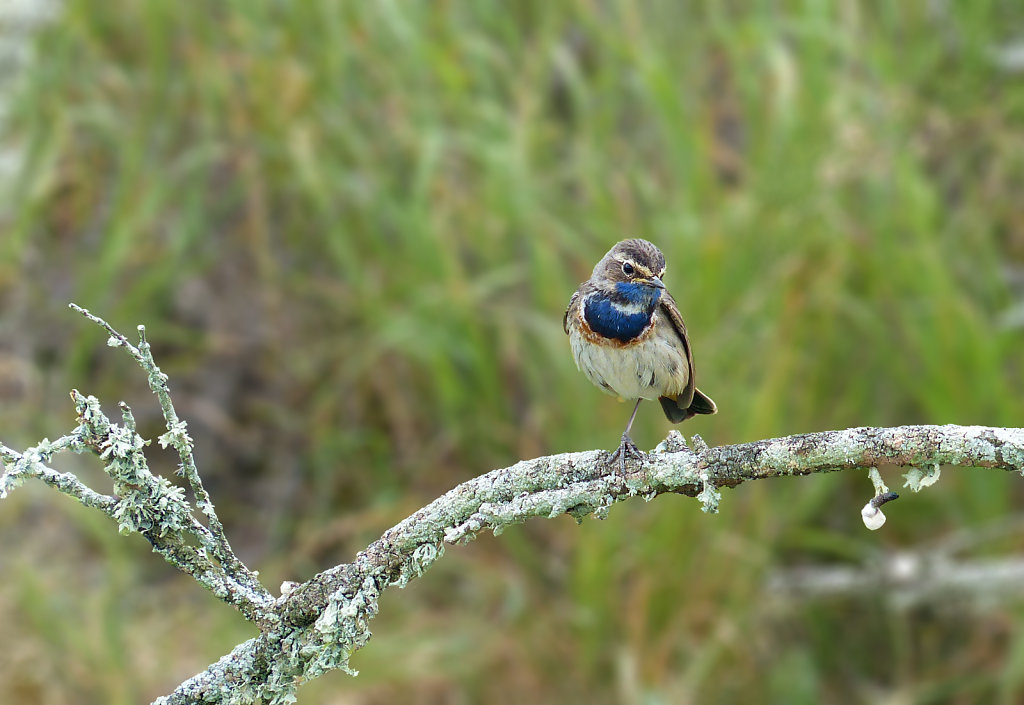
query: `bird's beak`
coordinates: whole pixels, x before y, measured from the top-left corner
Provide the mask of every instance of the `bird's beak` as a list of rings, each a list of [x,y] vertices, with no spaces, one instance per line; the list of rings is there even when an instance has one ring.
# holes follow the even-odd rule
[[[650,285],[658,289],[664,290],[666,288],[664,284],[660,278],[656,276],[653,276],[647,280]]]

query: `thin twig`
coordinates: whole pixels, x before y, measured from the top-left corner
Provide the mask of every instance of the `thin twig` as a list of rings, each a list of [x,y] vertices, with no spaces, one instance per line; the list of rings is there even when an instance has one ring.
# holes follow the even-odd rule
[[[72,302],[69,307],[103,328],[111,335],[108,344],[117,347],[123,347],[136,361],[146,373],[150,388],[158,399],[166,425],[167,431],[159,440],[162,447],[173,446],[180,458],[180,471],[187,480],[195,495],[197,508],[206,516],[209,529],[209,537],[202,535],[204,545],[223,566],[232,578],[245,584],[252,590],[263,589],[257,577],[238,559],[226,538],[223,525],[218,517],[213,503],[203,484],[196,465],[193,452],[194,443],[187,432],[187,424],[177,416],[171,397],[167,377],[156,364],[152,354],[150,345],[146,339],[144,326],[138,325],[140,341],[138,348],[131,344],[126,337],[104,320]]]

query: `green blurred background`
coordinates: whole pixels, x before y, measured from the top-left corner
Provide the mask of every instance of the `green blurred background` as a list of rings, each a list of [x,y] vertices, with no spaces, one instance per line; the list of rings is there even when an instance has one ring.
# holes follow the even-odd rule
[[[20,448],[74,427],[69,388],[100,396],[111,414],[121,398],[132,404],[145,437],[161,433],[159,411],[134,363],[65,306],[74,300],[129,334],[144,322],[236,550],[273,587],[345,561],[387,528],[455,484],[521,458],[615,445],[630,408],[598,392],[574,367],[560,320],[570,294],[614,241],[640,235],[660,245],[669,264],[666,280],[689,324],[701,385],[722,411],[681,427],[715,445],[847,426],[916,423],[1023,424],[1024,68],[1024,8],[1018,1],[924,2],[351,2],[67,0],[33,40],[35,54],[10,96],[2,143],[23,157],[0,210],[0,440]],[[696,501],[674,496],[616,506],[606,521],[539,520],[450,551],[424,578],[384,596],[371,643],[352,658],[359,678],[334,673],[299,690],[299,703],[1012,703],[1024,701],[1024,600],[983,597],[985,584],[907,604],[879,586],[840,596],[790,595],[772,586],[791,568],[868,570],[901,550],[924,556],[955,540],[965,560],[1013,561],[1024,549],[1016,531],[984,532],[1017,515],[1022,483],[1004,472],[947,470],[938,486],[893,504],[883,531],[866,532],[857,513],[873,489],[861,472],[768,482],[725,492],[719,516],[703,515]],[[0,703],[139,703],[166,692],[255,632],[238,616],[104,519],[41,487],[27,485],[0,505]],[[633,438],[649,449],[670,430],[656,405],[642,407]],[[106,490],[95,458],[56,461]],[[153,468],[171,475],[175,459],[151,447]]]

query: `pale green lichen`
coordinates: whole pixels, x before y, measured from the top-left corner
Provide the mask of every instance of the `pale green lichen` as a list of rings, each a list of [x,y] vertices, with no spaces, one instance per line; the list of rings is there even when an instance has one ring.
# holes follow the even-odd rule
[[[10,492],[22,485],[27,476],[24,467],[19,463],[13,463],[10,467],[6,467],[6,462],[3,472],[0,476],[0,499],[6,498]]]
[[[398,576],[389,584],[403,589],[410,580],[421,576],[430,566],[437,559],[444,555],[444,544],[425,543],[417,547],[403,563],[403,567]]]
[[[5,459],[2,464],[3,472],[0,476],[0,499],[6,498],[9,492],[22,485],[26,478],[41,475],[41,467],[48,462],[55,451],[61,449],[44,437],[36,446],[28,448],[19,455],[4,446],[0,446],[5,451],[1,457]],[[68,436],[58,440],[57,444],[62,446],[69,442]]]
[[[128,427],[120,427],[115,424],[109,427],[107,438],[101,445],[102,451],[99,455],[101,459],[129,457],[146,446],[148,442]]]
[[[338,669],[355,676],[358,672],[349,667],[349,659],[352,653],[366,644],[372,635],[367,624],[377,613],[380,591],[374,578],[368,575],[363,581],[359,590],[351,597],[346,597],[339,589],[331,594],[326,606],[312,627],[317,638],[309,640],[309,634],[305,634],[303,642],[294,653],[300,658],[303,677],[308,679],[317,677],[328,671]]]
[[[593,510],[592,515],[596,520],[603,520],[607,519],[611,506],[617,501],[611,494],[605,494],[600,499],[600,504]]]
[[[696,498],[702,503],[702,511],[706,513],[714,514],[718,513],[721,494],[719,490],[709,481],[705,480],[703,484],[703,488],[701,492],[697,494]]]
[[[173,447],[181,453],[191,453],[194,448],[194,442],[187,432],[187,422],[178,418],[171,426],[168,431],[158,437],[157,441],[161,448]]]
[[[791,474],[800,468],[800,464],[794,456],[792,450],[786,443],[776,442],[770,442],[762,454],[763,462],[766,466],[770,467],[777,468]]]
[[[1024,430],[1020,429],[1013,429],[995,428],[993,431],[996,438],[1001,444],[1000,451],[1003,461],[1016,469],[1020,474],[1024,475],[1024,441]]]
[[[71,396],[75,404],[77,416],[80,424],[76,431],[80,436],[86,448],[105,440],[110,423],[100,406],[99,400],[91,395],[85,396],[76,390],[72,390]]]
[[[678,430],[672,429],[667,436],[651,452],[657,454],[679,452],[689,450],[684,437]],[[699,436],[695,436],[695,439],[699,439]]]
[[[869,478],[873,485],[875,492],[875,496],[883,495],[889,492],[889,489],[883,481],[877,467],[871,467],[868,472]]]
[[[925,488],[933,485],[939,480],[941,472],[939,463],[934,463],[925,470],[914,468],[904,474],[905,482],[904,487],[907,487],[916,493]]]
[[[10,492],[20,486],[24,482],[25,476],[17,472],[13,469],[9,469],[4,471],[0,478],[0,499],[6,498]]]

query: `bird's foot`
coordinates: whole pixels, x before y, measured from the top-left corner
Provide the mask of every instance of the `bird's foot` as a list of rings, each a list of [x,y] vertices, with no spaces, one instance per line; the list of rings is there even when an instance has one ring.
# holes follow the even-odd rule
[[[620,444],[616,450],[608,457],[609,463],[614,463],[618,461],[622,476],[625,477],[627,456],[631,456],[637,459],[642,459],[645,455],[635,444],[625,431],[622,435]]]

